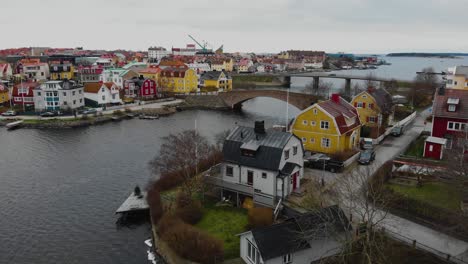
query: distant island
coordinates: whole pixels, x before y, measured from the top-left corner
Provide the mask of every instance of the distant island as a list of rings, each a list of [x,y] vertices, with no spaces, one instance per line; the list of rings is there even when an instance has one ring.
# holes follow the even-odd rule
[[[468,56],[468,53],[420,53],[415,52],[411,53],[390,53],[385,56],[394,57],[427,57],[446,58],[455,58],[463,56]]]

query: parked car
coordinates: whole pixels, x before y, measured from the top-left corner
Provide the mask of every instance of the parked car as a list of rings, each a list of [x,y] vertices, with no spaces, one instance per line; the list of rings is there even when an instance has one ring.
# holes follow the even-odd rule
[[[397,137],[401,136],[403,134],[404,128],[403,126],[396,126],[394,127],[393,127],[391,131],[391,135]]]
[[[339,172],[344,168],[344,164],[340,161],[334,160],[330,157],[326,155],[321,153],[317,153],[310,156],[306,156],[304,159],[305,166],[311,168],[330,171],[330,172],[334,173]]]
[[[369,149],[373,149],[373,142],[371,138],[362,138],[360,142],[360,148],[364,150]]]
[[[358,159],[358,163],[362,165],[368,165],[373,161],[375,160],[375,155],[376,155],[374,150],[369,149],[367,150],[361,151]]]
[[[4,116],[16,116],[17,114],[16,112],[12,110],[8,110],[8,111],[2,113],[1,115]]]
[[[45,112],[40,114],[41,117],[53,117],[58,115],[58,113],[56,112],[52,112],[48,111],[50,112]]]
[[[87,109],[82,112],[82,114],[92,114],[97,113],[97,110],[92,108],[91,109]]]

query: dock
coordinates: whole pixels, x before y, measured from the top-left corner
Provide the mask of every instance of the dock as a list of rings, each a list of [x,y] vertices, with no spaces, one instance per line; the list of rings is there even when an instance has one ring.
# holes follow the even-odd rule
[[[134,212],[149,210],[149,207],[147,203],[146,198],[147,193],[145,192],[141,192],[140,195],[135,195],[135,192],[132,192],[131,194],[122,204],[116,211],[115,213],[118,214],[124,214]]]
[[[21,125],[24,121],[23,120],[19,120],[19,121],[12,122],[5,125],[8,130],[16,128]]]

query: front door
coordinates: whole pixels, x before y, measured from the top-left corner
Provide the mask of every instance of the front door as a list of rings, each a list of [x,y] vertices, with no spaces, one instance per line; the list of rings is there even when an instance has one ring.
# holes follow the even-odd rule
[[[247,181],[248,185],[253,185],[253,171],[247,171]]]
[[[293,190],[295,190],[297,185],[297,178],[298,174],[297,172],[293,174],[292,177],[292,186]]]

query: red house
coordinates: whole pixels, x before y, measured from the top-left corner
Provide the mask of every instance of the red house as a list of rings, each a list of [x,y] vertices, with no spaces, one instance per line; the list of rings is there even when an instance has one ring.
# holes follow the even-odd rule
[[[21,83],[14,86],[12,92],[12,101],[14,105],[17,105],[34,106],[34,96],[33,91],[36,87],[40,86],[40,83],[34,82],[24,82],[26,83]]]
[[[448,139],[429,136],[425,141],[424,149],[423,154],[424,157],[429,158],[440,160],[442,159],[443,155],[443,151],[447,142],[447,140]]]
[[[447,143],[446,148],[450,149],[454,143],[457,144],[458,142],[462,143],[462,140],[457,140],[461,138],[465,139],[468,127],[468,90],[456,89],[447,89],[444,87],[440,87],[435,96],[433,107],[432,137],[445,138],[447,139]]]
[[[155,81],[151,79],[145,78],[141,76],[139,77],[133,77],[132,79],[126,80],[125,79],[124,86],[125,97],[134,98],[154,98],[158,96],[157,87],[157,85]]]

